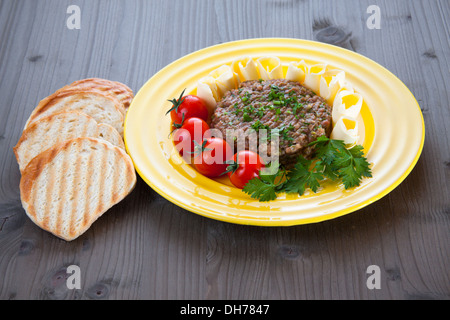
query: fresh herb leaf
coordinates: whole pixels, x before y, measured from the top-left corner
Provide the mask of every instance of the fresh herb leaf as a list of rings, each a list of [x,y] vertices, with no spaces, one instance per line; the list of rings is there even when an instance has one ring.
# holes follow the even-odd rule
[[[273,182],[268,183],[259,178],[254,178],[247,183],[243,189],[243,191],[251,196],[251,198],[257,199],[261,202],[266,202],[274,200],[278,197],[275,191],[275,186]]]
[[[316,192],[320,186],[320,181],[323,180],[323,175],[319,172],[310,169],[312,165],[313,161],[311,160],[307,160],[300,156],[299,160],[292,170],[288,174],[288,178],[285,189],[286,193],[298,193],[300,196],[303,195],[306,189],[309,188],[314,192]]]
[[[326,176],[334,180],[337,178],[341,179],[346,189],[359,186],[363,177],[372,177],[370,165],[364,155],[362,146],[356,145],[350,148],[347,148],[344,142],[339,140],[334,140],[323,137],[321,137],[316,144],[316,148],[318,149],[317,156],[325,165],[323,172],[326,172]]]
[[[358,144],[348,149],[343,141],[330,139],[324,136],[322,136],[309,145],[315,147],[316,155],[314,159],[310,160],[300,157],[294,167],[288,172],[281,170],[274,174],[270,175],[262,175],[258,178],[250,180],[243,190],[254,198],[264,202],[277,199],[277,194],[282,192],[303,195],[308,188],[316,193],[320,187],[320,183],[325,179],[336,181],[340,180],[346,189],[359,186],[364,177],[371,178],[372,174],[369,163],[364,156],[363,147]],[[284,129],[279,129],[279,133],[282,133]]]
[[[266,202],[274,200],[277,198],[277,194],[283,190],[284,184],[284,179],[286,172],[279,168],[272,174],[271,166],[278,166],[278,164],[271,164],[270,168],[266,168],[269,173],[265,174],[261,173],[259,178],[252,179],[247,183],[243,189],[243,192],[249,194],[252,198],[257,199],[261,202]]]
[[[359,185],[363,177],[372,177],[371,171],[369,165],[366,158],[364,158],[361,146],[355,146],[347,150],[347,154],[341,157],[343,158],[334,162],[343,166],[339,170],[339,177],[341,178],[345,188],[348,189]]]

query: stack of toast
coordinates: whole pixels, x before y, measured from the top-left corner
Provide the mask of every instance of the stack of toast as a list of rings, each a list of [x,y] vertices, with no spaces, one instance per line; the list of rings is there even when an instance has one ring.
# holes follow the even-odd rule
[[[136,175],[132,161],[125,149],[123,138],[123,130],[125,115],[134,96],[132,90],[127,86],[119,82],[96,78],[92,78],[77,81],[60,89],[40,102],[30,115],[22,134],[14,150],[21,174],[20,189],[22,204],[27,214],[36,225],[67,241],[74,240],[82,234],[102,215],[113,206],[125,198],[133,189],[136,183]]]

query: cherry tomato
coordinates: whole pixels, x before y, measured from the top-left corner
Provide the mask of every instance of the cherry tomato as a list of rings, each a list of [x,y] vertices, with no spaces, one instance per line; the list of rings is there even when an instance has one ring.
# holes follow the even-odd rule
[[[194,141],[200,142],[210,137],[209,129],[210,129],[209,125],[202,119],[194,117],[185,120],[181,128],[182,129],[187,130],[191,136],[191,140]]]
[[[210,178],[218,177],[223,174],[226,170],[228,166],[227,161],[233,157],[232,150],[231,146],[224,140],[220,138],[214,137],[203,141],[202,145],[196,145],[201,148],[195,153],[194,160],[194,165],[198,172]]]
[[[175,147],[181,156],[188,155],[193,150],[191,146],[192,145],[191,136],[188,130],[182,129],[180,128],[173,133],[173,140],[175,144]]]
[[[184,120],[194,117],[202,119],[205,121],[208,121],[209,113],[206,105],[204,101],[200,97],[193,95],[189,95],[183,96],[185,90],[184,89],[179,98],[170,100],[168,101],[172,102],[172,108],[166,113],[170,112],[171,118],[174,124],[182,124]]]
[[[265,166],[261,157],[256,153],[252,151],[247,150],[243,150],[234,155],[233,159],[234,163],[230,164],[230,165],[227,169],[227,175],[229,176],[231,183],[239,189],[243,189],[250,179],[259,177],[259,173]]]
[[[203,120],[199,118],[194,117],[185,119],[181,127],[179,128],[175,128],[173,135],[174,142],[182,143],[180,141],[185,141],[181,144],[176,144],[176,146],[181,155],[185,154],[185,152],[192,153],[195,147],[195,141],[200,142],[210,137],[209,129],[210,129],[209,125]]]

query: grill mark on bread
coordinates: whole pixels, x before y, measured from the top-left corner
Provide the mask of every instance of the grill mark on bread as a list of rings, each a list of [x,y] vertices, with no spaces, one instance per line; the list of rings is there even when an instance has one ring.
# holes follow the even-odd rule
[[[88,177],[92,177],[94,173],[93,161],[94,153],[90,152],[89,155],[86,165],[88,169]],[[86,197],[89,199],[89,191],[90,187],[89,183],[86,183],[85,192]],[[88,214],[85,214],[82,221],[82,225],[86,225],[88,222]],[[90,211],[89,208],[90,204],[87,200],[85,204],[85,208],[84,212],[88,212]]]
[[[63,209],[64,209],[67,204],[67,199],[60,194],[62,193],[59,193],[60,198],[58,199],[57,208],[57,214],[55,223],[54,227],[54,231],[58,233],[61,231],[61,226],[64,213]],[[59,190],[66,190],[68,189],[66,185],[67,183],[67,173],[61,175],[60,180],[59,186]],[[51,174],[50,176],[52,180],[55,180],[58,176],[56,171],[55,173],[55,167],[51,167]],[[62,153],[62,158],[63,158],[62,162],[63,164],[67,163],[67,159],[68,155],[67,153]],[[48,213],[51,211],[47,208],[46,212]],[[69,171],[70,173],[70,169],[69,167]],[[65,193],[62,194],[65,195]],[[47,218],[50,219],[50,217]],[[51,202],[46,202],[49,203]]]
[[[76,161],[75,166],[75,176],[73,180],[73,190],[72,199],[72,210],[70,210],[70,220],[69,218],[70,223],[68,231],[71,236],[75,235],[75,219],[74,215],[78,213],[79,209],[78,206],[78,202],[79,198],[78,195],[79,189],[79,185],[78,185],[81,179],[81,175],[79,174],[81,165],[81,158],[80,161]]]
[[[88,126],[84,126],[82,130],[82,132],[80,136],[82,137],[86,137],[90,136],[88,134]]]
[[[52,197],[56,188],[56,183],[53,172],[55,168],[48,168],[49,184],[48,188],[45,191],[45,204],[44,213],[41,218],[44,228],[49,229],[49,215],[50,207],[52,203]],[[55,148],[49,150],[49,155],[48,159],[44,159],[43,163],[39,165],[44,169],[45,161],[51,161],[58,155],[60,148],[60,144]],[[33,188],[37,191],[39,188]],[[37,178],[41,175],[39,174]]]
[[[118,172],[123,172],[122,167],[121,165],[118,171],[112,171],[112,176],[113,184],[111,187],[111,192],[112,201],[116,203],[119,197],[117,186],[118,181],[120,177],[120,174],[118,177]]]
[[[49,159],[53,159],[56,155],[59,149],[58,147],[53,148],[55,149],[47,150],[41,154],[41,156],[34,158],[27,166],[27,170],[23,175],[20,182],[20,186],[21,196],[24,201],[30,203],[32,207],[34,202],[34,196],[35,192],[33,189],[33,184],[36,179],[41,173],[43,171],[45,162]],[[35,210],[30,210],[33,212],[33,216],[35,216]]]
[[[44,228],[50,229],[51,223],[49,213],[51,209],[52,202],[52,198],[54,193],[56,181],[55,180],[55,170],[54,166],[47,169],[50,182],[49,181],[50,186],[46,191],[45,199],[46,199],[45,203],[45,207],[44,214],[42,218]],[[54,227],[57,232],[61,223],[61,219],[62,213],[61,215],[62,205],[64,200],[61,198],[58,202],[58,210],[57,208],[58,213]],[[59,153],[60,148],[58,147],[53,151],[55,152],[50,152],[49,161],[52,161]],[[59,190],[64,190],[64,186],[66,175],[63,175],[62,180],[58,184]],[[63,128],[63,124],[61,122],[58,127],[57,132],[61,132]],[[60,141],[55,145],[60,145],[61,149],[63,146],[65,141]],[[39,165],[42,167],[45,165]],[[64,159],[63,163],[66,161]]]
[[[20,140],[19,141],[19,142],[14,149],[16,156],[16,157],[19,163],[19,158],[18,149],[15,149],[19,147],[18,146],[22,139],[27,139],[27,132],[25,131],[22,136]],[[31,156],[29,155],[31,150],[29,149],[28,148],[25,154],[25,157],[28,158]],[[20,163],[19,164],[20,166]]]
[[[64,213],[63,210],[64,206],[66,203],[67,199],[62,199],[61,195],[60,197],[61,197],[59,201],[58,202],[58,214],[56,219],[55,228],[55,232],[59,233],[61,230],[61,226],[62,220],[61,222]],[[59,186],[59,190],[66,190],[66,183],[67,175],[63,174],[61,178],[61,182]],[[52,180],[54,180],[56,176],[55,167],[52,167],[52,175],[51,173]],[[62,163],[66,163],[67,159],[67,154],[63,152],[63,159]],[[64,129],[62,123],[59,124],[58,132],[60,132]],[[51,210],[45,210],[48,214]],[[57,193],[60,194],[60,192]],[[49,203],[51,202],[46,202]]]
[[[134,180],[137,179],[133,176],[135,176],[134,165],[132,159],[129,157],[128,157],[130,164],[129,166],[126,166],[127,170],[127,185],[133,183],[133,178]]]
[[[132,182],[131,180],[133,176],[133,174],[132,170],[134,170],[134,166],[132,162],[131,166],[127,166],[127,176],[126,174],[127,180],[127,184],[128,184]]]
[[[98,205],[96,209],[96,210],[101,211],[103,211],[104,201],[104,194],[110,192],[110,190],[105,190],[105,177],[106,171],[108,168],[106,164],[105,163],[105,159],[108,155],[110,153],[106,152],[101,152],[103,153],[99,153],[100,157],[99,163],[101,164],[99,190],[99,198]],[[98,147],[100,147],[106,150],[106,146],[103,144]]]

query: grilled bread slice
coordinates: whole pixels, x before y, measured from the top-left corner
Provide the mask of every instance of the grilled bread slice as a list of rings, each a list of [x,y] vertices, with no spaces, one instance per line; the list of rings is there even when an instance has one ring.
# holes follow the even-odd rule
[[[114,127],[123,137],[123,128],[124,116],[121,110],[120,102],[112,95],[88,88],[85,89],[75,88],[59,91],[40,101],[38,105],[33,111],[26,124],[26,128],[32,123],[42,118],[57,112],[72,110],[80,111],[94,118],[99,123],[105,123]]]
[[[98,138],[101,138],[111,143],[116,146],[121,148],[125,150],[125,146],[123,138],[115,128],[107,124],[103,123],[99,123],[98,126]]]
[[[41,153],[31,160],[23,172],[20,184],[21,202],[27,214],[33,222],[43,229],[67,241],[74,240],[86,231],[101,216],[109,209],[128,195],[134,188],[136,181],[136,175],[131,158],[123,150],[102,139],[81,137],[65,141]]]
[[[65,87],[59,90],[65,90],[69,89],[78,88],[82,89],[84,88],[88,88],[114,95],[121,103],[121,109],[124,115],[125,115],[129,107],[134,96],[133,91],[126,85],[122,83],[115,81],[105,79],[97,78],[89,78],[76,81]]]
[[[79,111],[62,111],[40,119],[29,125],[23,133],[17,144],[13,149],[21,172],[25,169],[26,165],[36,156],[43,151],[63,141],[79,137],[87,137],[102,138],[123,149],[124,145],[123,140],[119,133],[112,126],[105,124],[99,124],[91,117]]]

